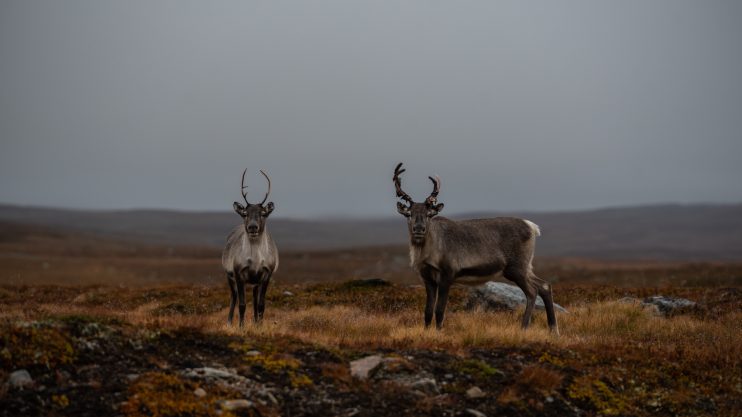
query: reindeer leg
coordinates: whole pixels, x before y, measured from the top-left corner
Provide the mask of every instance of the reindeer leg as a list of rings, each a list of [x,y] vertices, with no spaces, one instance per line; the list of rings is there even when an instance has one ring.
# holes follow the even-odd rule
[[[259,306],[259,316],[262,321],[265,309],[265,299],[268,287],[270,283],[271,278],[271,274],[269,271],[266,276],[262,281],[260,285],[261,285],[261,290]]]
[[[441,281],[439,282],[438,289],[437,302],[435,311],[436,321],[436,327],[439,331],[442,327],[443,323],[447,304],[450,286],[451,284],[446,280],[442,277]]]
[[[234,271],[227,274],[228,283],[230,290],[230,306],[228,316],[228,325],[232,325],[233,321],[234,311],[236,304],[237,299],[237,295],[236,284],[234,280]]]
[[[260,322],[259,304],[261,295],[261,283],[259,283],[253,286],[253,320],[256,324]]]
[[[526,273],[524,268],[513,267],[509,267],[504,270],[504,276],[511,281],[512,281],[522,289],[526,298],[526,306],[522,320],[522,329],[527,329],[530,323],[536,300],[537,290],[529,278],[530,276]]]
[[[558,336],[559,334],[558,326],[554,308],[552,286],[548,283],[538,277],[534,274],[530,275],[537,287],[537,292],[544,302],[549,327],[552,333]]]
[[[243,278],[241,273],[238,277],[236,284],[237,284],[237,293],[239,300],[239,326],[240,328],[244,327],[244,317],[246,308],[245,293],[245,287]]]
[[[429,328],[431,324],[433,318],[433,314],[435,306],[438,287],[437,283],[431,279],[426,279],[424,280],[426,291],[426,304],[424,316],[424,320],[425,328]]]

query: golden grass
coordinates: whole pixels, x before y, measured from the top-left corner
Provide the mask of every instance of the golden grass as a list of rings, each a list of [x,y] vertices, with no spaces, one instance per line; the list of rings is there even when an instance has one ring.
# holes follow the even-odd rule
[[[41,287],[7,287],[0,294],[0,319],[7,321],[42,321],[48,317],[83,316],[105,323],[106,318],[116,319],[138,332],[190,329],[211,335],[230,336],[230,348],[261,351],[260,356],[252,356],[245,362],[268,370],[285,365],[291,386],[302,386],[313,383],[302,370],[292,369],[291,352],[304,343],[352,357],[370,351],[443,350],[463,358],[459,367],[471,368],[467,374],[480,372],[498,374],[498,369],[479,368],[482,352],[514,352],[516,378],[497,394],[497,402],[511,406],[535,399],[528,391],[535,389],[543,398],[556,389],[578,402],[589,403],[602,414],[631,414],[646,403],[655,403],[661,397],[676,413],[694,405],[698,398],[711,395],[721,401],[739,395],[742,384],[742,311],[737,290],[687,289],[689,295],[707,305],[702,309],[668,318],[661,317],[635,303],[617,302],[626,293],[587,287],[565,287],[572,295],[585,294],[580,301],[562,303],[571,312],[558,315],[561,337],[549,333],[544,312],[536,310],[531,327],[524,332],[520,327],[521,312],[464,311],[465,292],[453,292],[444,328],[440,331],[422,327],[423,290],[404,286],[380,289],[325,285],[290,287],[294,296],[282,296],[282,287],[270,289],[265,320],[259,326],[252,323],[252,305],[248,304],[245,328],[227,325],[226,290],[210,287],[161,287],[140,289]],[[342,384],[351,381],[347,365],[324,364],[320,373]],[[167,306],[187,306],[182,314]],[[726,402],[720,409],[734,409],[733,402]],[[535,402],[536,410],[544,404]]]
[[[226,325],[227,310],[205,315],[157,315],[158,302],[145,303],[129,311],[113,311],[97,306],[89,307],[72,304],[41,304],[34,313],[19,309],[5,309],[2,316],[29,319],[39,313],[51,315],[85,314],[97,316],[114,316],[132,324],[170,328],[189,327],[208,332],[252,338],[271,339],[291,338],[311,344],[334,348],[442,349],[457,352],[472,348],[502,347],[541,344],[562,348],[595,349],[610,347],[627,347],[640,350],[645,348],[690,360],[737,363],[742,355],[742,312],[733,311],[715,320],[705,320],[691,316],[657,317],[649,310],[636,305],[607,301],[572,307],[568,306],[570,313],[558,314],[561,336],[557,337],[548,331],[543,312],[536,312],[531,327],[525,332],[520,327],[520,312],[507,312],[457,311],[449,312],[443,330],[425,329],[422,324],[422,312],[412,308],[398,310],[393,313],[378,313],[347,305],[313,306],[297,309],[268,309],[266,319],[257,326],[250,321],[251,306],[249,305],[245,328]]]

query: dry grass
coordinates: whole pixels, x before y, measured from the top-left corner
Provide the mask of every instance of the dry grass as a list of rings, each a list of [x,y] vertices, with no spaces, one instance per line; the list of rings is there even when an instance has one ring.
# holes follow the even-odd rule
[[[443,331],[424,329],[421,311],[416,307],[397,309],[391,314],[345,304],[319,306],[313,305],[289,309],[268,308],[266,320],[257,326],[248,321],[244,329],[226,325],[226,308],[210,314],[162,314],[162,302],[150,301],[127,310],[111,310],[103,306],[68,303],[43,303],[32,309],[3,308],[2,317],[30,319],[39,315],[55,315],[84,314],[96,316],[114,316],[132,324],[170,328],[189,327],[208,332],[264,339],[290,338],[317,345],[335,348],[443,349],[456,352],[464,349],[540,344],[569,349],[597,349],[633,347],[637,352],[646,349],[695,361],[734,364],[742,355],[742,312],[735,310],[711,321],[691,315],[683,315],[669,318],[659,317],[637,305],[606,301],[577,306],[566,306],[571,312],[559,315],[561,337],[555,337],[547,329],[543,312],[536,312],[532,326],[527,332],[520,329],[520,312],[449,311]]]
[[[527,367],[513,371],[519,376],[498,393],[497,402],[509,406],[535,400],[531,392],[538,392],[542,399],[557,390],[606,414],[634,413],[636,404],[654,404],[660,397],[672,410],[681,411],[706,392],[722,399],[734,398],[742,393],[742,298],[737,290],[700,288],[679,290],[683,294],[706,305],[703,309],[667,318],[658,316],[636,304],[616,301],[626,292],[604,287],[561,287],[561,293],[577,298],[574,294],[585,294],[584,301],[562,304],[571,312],[558,315],[561,334],[558,338],[548,331],[544,312],[536,311],[532,326],[526,332],[520,329],[520,312],[467,311],[463,309],[465,291],[452,291],[451,304],[443,330],[425,329],[422,324],[423,289],[404,286],[362,288],[337,285],[274,287],[270,288],[265,321],[257,326],[250,321],[252,306],[248,305],[246,327],[226,326],[228,293],[222,288],[188,286],[127,289],[108,287],[63,287],[41,286],[0,288],[0,318],[7,321],[42,321],[46,318],[84,316],[100,320],[107,318],[131,325],[135,328],[160,331],[190,329],[200,333],[243,339],[247,348],[259,347],[267,356],[257,358],[274,362],[297,344],[320,347],[330,351],[356,352],[349,355],[380,351],[444,351],[466,359],[472,352],[520,351],[529,357]],[[348,383],[347,366],[326,365],[320,372],[338,383]],[[300,372],[290,383],[303,384]],[[529,405],[539,409],[545,404],[537,401]],[[634,289],[629,294],[642,293],[648,289]],[[295,295],[282,295],[289,288]],[[736,407],[730,399],[727,407]]]

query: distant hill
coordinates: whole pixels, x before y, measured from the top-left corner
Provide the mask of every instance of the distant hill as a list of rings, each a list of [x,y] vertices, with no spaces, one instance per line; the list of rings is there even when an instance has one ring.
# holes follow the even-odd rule
[[[490,217],[500,215],[509,215],[527,218],[539,224],[543,233],[537,245],[537,254],[558,257],[579,257],[605,259],[703,260],[742,260],[742,204],[718,205],[675,205],[674,204],[577,211],[514,213],[477,213],[451,217],[456,218]],[[50,227],[154,244],[212,246],[221,246],[229,230],[240,221],[232,212],[191,212],[158,210],[94,211],[0,205],[0,221]],[[403,218],[390,217],[382,219],[301,220],[273,218],[269,222],[270,231],[282,249],[309,250],[405,244],[407,237],[406,227]]]

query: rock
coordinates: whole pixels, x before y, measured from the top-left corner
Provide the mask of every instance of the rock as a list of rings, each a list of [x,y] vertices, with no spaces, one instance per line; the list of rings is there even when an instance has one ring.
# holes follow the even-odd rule
[[[431,377],[420,377],[422,378],[409,380],[409,382],[402,380],[398,380],[395,382],[401,383],[411,389],[420,391],[427,394],[438,394],[439,392],[437,383],[435,379]]]
[[[27,387],[32,386],[34,382],[27,370],[21,369],[10,374],[8,381],[11,387],[21,389]]]
[[[695,308],[697,304],[694,302],[686,299],[673,297],[667,297],[659,295],[645,298],[641,305],[647,307],[655,306],[658,315],[668,316],[686,311]]]
[[[232,411],[249,408],[253,408],[253,404],[251,401],[244,399],[239,399],[237,400],[226,400],[221,403],[221,409],[228,411]]]
[[[477,398],[481,398],[485,396],[485,393],[478,387],[474,386],[466,391],[466,396],[469,398],[475,399]]]
[[[135,373],[131,374],[127,374],[126,376],[126,379],[130,382],[132,382],[139,378],[140,375]]]
[[[352,376],[360,379],[364,379],[368,378],[370,372],[378,366],[382,361],[382,357],[379,355],[371,355],[355,361],[350,362],[351,372]]]
[[[281,293],[285,296],[289,297],[294,296],[294,295],[295,294],[290,291],[286,290]]]
[[[500,311],[504,310],[515,311],[518,307],[526,305],[526,298],[521,289],[517,286],[505,283],[490,281],[471,290],[467,300],[466,309],[471,310],[481,307],[490,311]],[[536,298],[536,309],[544,310],[543,300],[539,297]],[[556,303],[553,305],[557,311],[566,313],[568,311]]]
[[[192,378],[205,379],[212,379],[216,380],[218,379],[245,380],[246,378],[242,376],[230,371],[226,369],[220,369],[208,367],[204,367],[200,368],[186,369],[182,372],[184,376]]]
[[[466,413],[469,415],[476,417],[487,417],[486,414],[474,409],[466,409]]]
[[[376,381],[387,381],[406,388],[423,397],[429,395],[436,395],[440,393],[438,383],[433,374],[421,369],[413,362],[405,358],[399,357],[388,357],[382,359],[380,364],[373,369],[372,378]]]
[[[195,389],[193,392],[196,397],[201,398],[205,397],[207,394],[205,390],[199,387],[200,388]]]
[[[258,356],[262,353],[260,351],[254,350],[249,350],[251,351],[247,351],[244,355],[248,357],[253,357]]]

